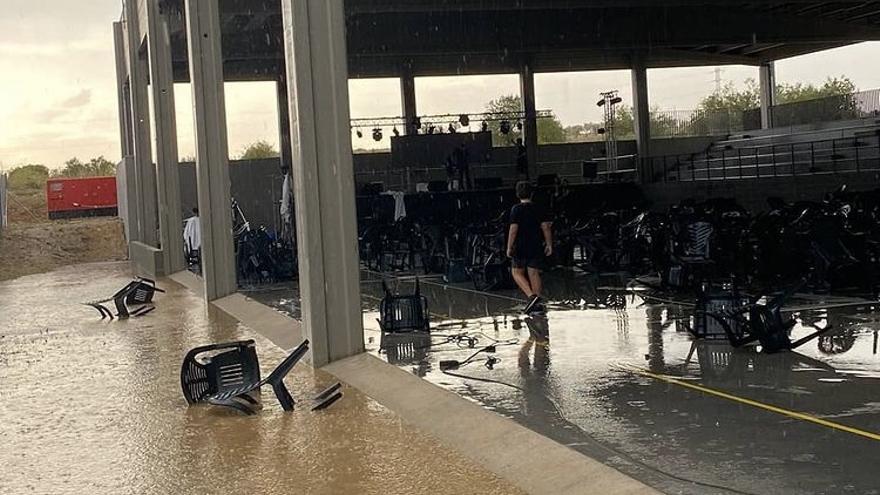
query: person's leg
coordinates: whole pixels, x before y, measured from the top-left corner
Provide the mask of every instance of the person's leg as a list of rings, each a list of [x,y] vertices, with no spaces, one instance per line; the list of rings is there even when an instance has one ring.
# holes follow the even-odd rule
[[[530,298],[536,293],[534,293],[529,279],[526,274],[526,268],[518,268],[514,267],[512,270],[512,275],[518,287],[522,290],[526,297]]]
[[[543,289],[543,284],[541,270],[537,268],[529,267],[527,272],[528,276],[528,280],[531,288],[534,294],[541,297]]]

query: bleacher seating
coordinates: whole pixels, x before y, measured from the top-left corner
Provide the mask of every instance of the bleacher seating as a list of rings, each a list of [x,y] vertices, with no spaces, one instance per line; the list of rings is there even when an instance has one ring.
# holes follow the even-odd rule
[[[688,155],[677,155],[651,158],[648,163],[648,176],[655,182],[722,180],[816,174],[846,173],[880,169],[880,119],[866,119],[845,125],[831,126],[821,129],[805,128],[787,132],[777,129],[730,137],[714,143],[704,151]]]

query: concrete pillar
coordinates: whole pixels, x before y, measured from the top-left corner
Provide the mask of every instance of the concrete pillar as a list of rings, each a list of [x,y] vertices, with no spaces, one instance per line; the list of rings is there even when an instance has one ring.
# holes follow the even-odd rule
[[[131,116],[130,101],[128,83],[128,75],[126,53],[126,49],[124,24],[120,21],[113,23],[114,46],[115,50],[117,84],[118,100],[118,109],[121,157],[130,156],[133,148],[131,132]]]
[[[537,160],[538,152],[538,131],[537,112],[535,98],[535,90],[534,73],[529,63],[523,65],[520,72],[521,96],[523,107],[523,111],[525,115],[524,122],[524,140],[528,161],[528,170],[527,179],[537,177],[539,173]]]
[[[135,170],[133,163],[133,146],[131,96],[127,57],[127,33],[124,21],[113,22],[114,40],[116,63],[121,160],[117,168],[118,188],[123,194],[118,195],[120,199],[119,214],[124,223],[126,240],[129,242],[141,240],[140,226],[138,220],[138,212]]]
[[[138,208],[137,215],[140,237],[136,240],[154,248],[159,246],[156,173],[152,158],[151,131],[148,92],[148,67],[146,54],[141,51],[143,36],[139,28],[137,2],[130,1],[125,3],[126,24],[128,45],[128,66],[131,96],[133,149],[135,159],[137,200]]]
[[[282,8],[294,155],[294,176],[300,277],[304,332],[312,343],[312,362],[317,367],[364,351],[364,343],[360,300],[359,269],[353,164],[351,144],[344,4],[344,0],[281,0]]]
[[[414,123],[418,116],[417,109],[415,83],[415,79],[410,69],[407,68],[403,70],[400,78],[401,84],[401,89],[402,105],[404,124],[404,135],[413,135],[418,134],[418,128]]]
[[[232,235],[231,185],[228,160],[228,143],[223,76],[219,3],[215,0],[185,0],[189,63],[192,86],[195,128],[197,188],[202,242],[201,258],[206,300],[212,301],[234,293],[237,289],[235,263]]]
[[[638,159],[636,163],[637,175],[637,180],[641,179],[641,164],[646,158],[650,156],[650,141],[651,137],[650,124],[650,111],[648,94],[647,69],[642,60],[635,59],[631,70],[632,78],[634,129],[637,145],[637,149]]]
[[[775,75],[775,62],[768,62],[763,64],[759,68],[760,91],[761,121],[762,129],[768,129],[773,127],[773,107],[775,103],[776,82]]]
[[[279,145],[281,168],[289,170],[292,168],[292,162],[291,129],[289,108],[290,106],[287,85],[286,75],[282,74],[276,83],[277,95],[277,103],[279,122]]]
[[[183,251],[181,197],[174,87],[168,19],[165,13],[161,12],[159,2],[151,1],[147,3],[148,44],[155,127],[159,229],[164,273],[171,274],[186,269]]]

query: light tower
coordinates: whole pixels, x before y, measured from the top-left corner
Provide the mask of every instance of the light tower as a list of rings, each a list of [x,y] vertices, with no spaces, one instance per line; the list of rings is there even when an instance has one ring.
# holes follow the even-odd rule
[[[618,169],[618,155],[617,142],[614,130],[616,115],[616,105],[620,104],[622,100],[617,90],[599,93],[603,98],[596,104],[604,109],[605,126],[597,131],[604,136],[606,147],[606,172],[616,172]]]

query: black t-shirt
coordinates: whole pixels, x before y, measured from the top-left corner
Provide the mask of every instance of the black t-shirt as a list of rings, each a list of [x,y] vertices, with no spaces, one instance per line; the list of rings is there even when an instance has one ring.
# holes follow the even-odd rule
[[[534,203],[519,203],[512,208],[510,216],[510,223],[518,225],[518,233],[514,245],[514,257],[528,259],[540,258],[544,256],[544,247],[543,234],[540,224],[551,221],[546,209]]]

